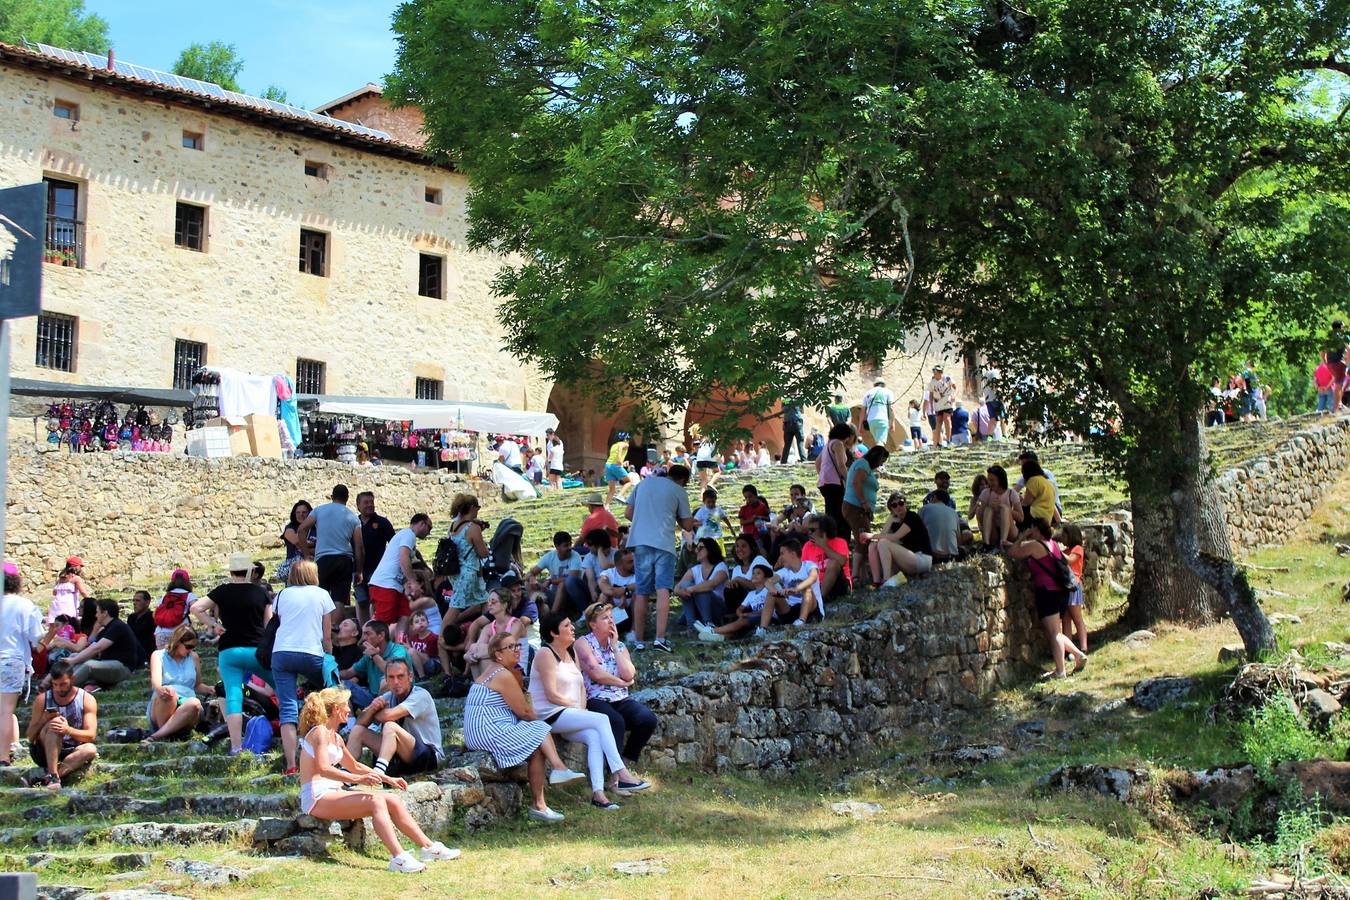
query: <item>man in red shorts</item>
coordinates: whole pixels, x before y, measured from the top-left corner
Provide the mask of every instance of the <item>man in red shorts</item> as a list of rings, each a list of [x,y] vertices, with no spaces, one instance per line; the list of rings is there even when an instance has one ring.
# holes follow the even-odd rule
[[[412,575],[412,568],[416,555],[417,540],[426,538],[432,530],[431,520],[426,514],[418,513],[411,518],[410,525],[396,533],[389,542],[381,559],[370,579],[369,592],[373,618],[389,625],[398,638],[405,632],[410,612],[409,602],[404,592],[404,584]]]

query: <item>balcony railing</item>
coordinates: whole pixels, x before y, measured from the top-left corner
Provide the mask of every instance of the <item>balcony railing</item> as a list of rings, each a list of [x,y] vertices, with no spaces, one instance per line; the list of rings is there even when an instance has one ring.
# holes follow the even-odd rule
[[[46,262],[67,266],[84,267],[84,222],[73,219],[49,215],[47,219],[44,258]]]

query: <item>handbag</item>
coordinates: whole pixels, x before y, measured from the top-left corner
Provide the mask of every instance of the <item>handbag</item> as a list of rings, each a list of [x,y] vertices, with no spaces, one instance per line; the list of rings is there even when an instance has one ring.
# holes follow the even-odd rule
[[[266,625],[260,638],[258,646],[255,651],[256,658],[260,666],[268,671],[272,670],[272,656],[277,633],[280,623],[280,618],[275,611]]]

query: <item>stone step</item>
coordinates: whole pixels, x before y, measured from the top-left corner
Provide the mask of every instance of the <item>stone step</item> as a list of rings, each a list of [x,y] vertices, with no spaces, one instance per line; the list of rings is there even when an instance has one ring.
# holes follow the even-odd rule
[[[202,818],[254,818],[264,816],[283,816],[294,815],[299,807],[295,791],[266,794],[243,794],[209,793],[186,796],[173,795],[158,799],[136,798],[99,793],[81,793],[70,796],[67,808],[72,815],[132,815],[148,819],[185,813]]]
[[[164,783],[161,777],[134,772],[130,772],[92,786],[84,793],[114,796],[130,796],[150,792],[157,794],[163,793]],[[186,795],[220,793],[224,780],[215,776],[175,781],[174,789]],[[249,778],[248,782],[256,791],[268,793],[281,793],[288,787],[294,787],[296,782],[287,780],[279,773],[269,773]]]

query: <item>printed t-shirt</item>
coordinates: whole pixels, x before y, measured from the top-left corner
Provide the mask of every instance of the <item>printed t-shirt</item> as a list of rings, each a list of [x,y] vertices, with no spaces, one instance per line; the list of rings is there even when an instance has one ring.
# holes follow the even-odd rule
[[[814,572],[818,572],[815,564],[803,559],[800,566],[796,571],[784,567],[777,569],[775,573],[781,586],[789,590],[796,587],[806,580]],[[823,617],[824,613],[820,582],[818,577],[816,581],[811,587],[818,607]],[[802,601],[801,594],[789,594],[786,599],[791,606],[798,606]]]

